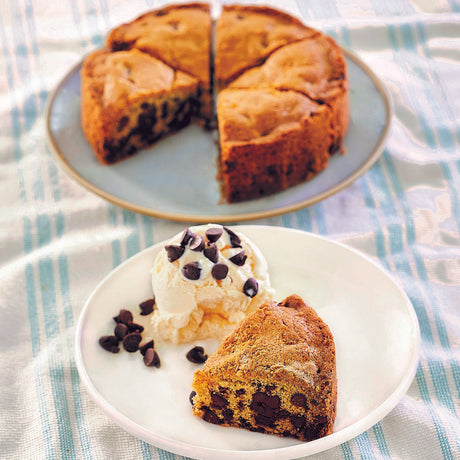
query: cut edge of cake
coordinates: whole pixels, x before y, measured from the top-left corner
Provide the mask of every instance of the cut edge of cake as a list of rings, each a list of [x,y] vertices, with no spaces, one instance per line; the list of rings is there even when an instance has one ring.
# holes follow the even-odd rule
[[[86,138],[94,149],[97,159],[103,164],[111,164],[132,155],[141,149],[149,147],[163,137],[188,125],[196,111],[197,102],[199,95],[198,80],[180,71],[176,71],[165,64],[149,55],[138,50],[121,51],[113,53],[106,49],[100,49],[90,54],[84,61],[81,73],[81,85],[82,89],[81,114],[82,127]],[[135,73],[137,65],[153,66],[160,69],[156,82],[152,80],[152,88],[137,85],[134,75],[131,79],[130,73]],[[104,67],[107,60],[116,62],[109,71],[105,71]],[[123,87],[133,88],[132,94],[123,91]],[[110,91],[118,96],[110,98]]]

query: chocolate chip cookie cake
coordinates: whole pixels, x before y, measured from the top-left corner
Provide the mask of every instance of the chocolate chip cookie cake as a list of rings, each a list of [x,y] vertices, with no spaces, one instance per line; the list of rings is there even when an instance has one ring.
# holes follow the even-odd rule
[[[201,3],[171,4],[163,8],[146,13],[129,23],[121,25],[110,32],[106,41],[108,48],[114,51],[133,49],[138,49],[162,61],[173,68],[186,73],[199,80],[200,95],[198,116],[209,122],[212,118],[213,112],[211,92],[211,77],[210,73],[211,65],[211,23],[210,8],[208,4]]]
[[[334,341],[328,326],[322,321],[312,308],[308,307],[299,296],[291,295],[282,302],[265,304],[249,315],[240,323],[239,327],[222,342],[214,354],[209,357],[202,369],[196,371],[193,378],[191,399],[194,414],[208,422],[224,426],[234,426],[254,431],[298,438],[303,441],[310,441],[332,433],[336,412],[337,388]]]
[[[337,151],[344,153],[342,145],[349,123],[349,94],[346,64],[341,50],[332,39],[309,27],[290,15],[271,8],[259,6],[225,5],[216,23],[214,38],[209,5],[200,3],[168,6],[145,14],[112,30],[106,39],[107,49],[93,53],[85,61],[82,72],[82,127],[100,162],[112,163],[151,145],[163,136],[196,120],[207,126],[213,125],[217,116],[220,153],[217,161],[223,198],[230,203],[262,197],[281,191],[309,179],[327,167],[330,156]],[[216,95],[214,111],[213,88]]]
[[[234,5],[224,5],[221,14],[216,23],[216,39],[215,76],[218,89],[222,89],[244,71],[261,64],[273,51],[287,44],[309,37],[318,36],[319,32],[306,26],[297,19],[287,14],[269,7]]]
[[[138,50],[134,50],[112,53],[106,50],[99,50],[86,57],[81,73],[82,83],[82,123],[83,129],[98,158],[102,163],[110,164],[133,154],[138,150],[151,145],[162,137],[187,125],[195,111],[198,98],[199,82],[196,78],[172,68],[155,58]]]

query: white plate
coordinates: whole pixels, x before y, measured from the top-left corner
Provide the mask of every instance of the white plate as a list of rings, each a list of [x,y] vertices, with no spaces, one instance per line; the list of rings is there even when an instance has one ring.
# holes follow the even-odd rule
[[[47,108],[47,132],[52,150],[61,165],[68,174],[88,189],[109,201],[125,208],[148,215],[189,222],[226,222],[262,218],[293,211],[322,200],[347,187],[371,167],[381,154],[389,128],[392,115],[392,107],[384,86],[371,70],[357,57],[345,50],[350,84],[350,125],[344,143],[347,153],[343,156],[338,154],[332,155],[328,168],[309,181],[274,195],[241,203],[229,204],[221,202],[217,173],[217,147],[211,134],[194,125],[162,140],[151,149],[145,150],[126,160],[110,166],[104,166],[97,161],[82,131],[80,121],[80,63],[69,72],[50,96]]]
[[[131,434],[161,448],[186,456],[208,459],[275,459],[292,458],[313,454],[338,445],[368,429],[384,417],[406,393],[417,368],[420,337],[417,319],[409,299],[384,271],[371,260],[349,247],[306,232],[266,226],[240,226],[233,227],[254,241],[266,256],[273,285],[280,300],[292,293],[300,294],[318,313],[330,327],[336,344],[338,383],[337,417],[332,435],[305,444],[291,439],[209,424],[194,416],[188,399],[191,389],[192,375],[197,366],[186,361],[185,353],[193,344],[178,346],[160,344],[157,349],[163,364],[160,369],[144,367],[141,354],[122,352],[115,355],[105,351],[98,345],[98,338],[113,331],[113,317],[122,308],[135,309],[140,302],[151,296],[150,268],[154,257],[164,243],[160,243],[139,253],[122,264],[101,282],[90,297],[83,310],[77,327],[76,346],[78,371],[91,397],[114,421]],[[203,344],[208,352],[216,345],[210,341]]]

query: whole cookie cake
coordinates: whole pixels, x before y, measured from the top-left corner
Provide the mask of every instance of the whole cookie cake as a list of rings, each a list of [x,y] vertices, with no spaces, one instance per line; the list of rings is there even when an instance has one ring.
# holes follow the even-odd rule
[[[82,70],[82,127],[99,160],[106,164],[113,163],[152,145],[165,135],[187,126],[193,119],[210,128],[217,116],[220,154],[217,161],[223,198],[230,203],[262,197],[281,191],[309,179],[327,167],[330,156],[337,151],[344,153],[342,145],[349,123],[349,95],[346,63],[341,50],[333,40],[284,12],[261,6],[224,5],[221,14],[216,21],[214,37],[209,5],[200,3],[171,5],[149,12],[112,30],[106,40],[107,48],[96,52],[86,58]]]

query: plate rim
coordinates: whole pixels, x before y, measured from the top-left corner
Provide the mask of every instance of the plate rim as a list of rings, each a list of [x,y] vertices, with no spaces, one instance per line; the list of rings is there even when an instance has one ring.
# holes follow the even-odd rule
[[[394,112],[392,100],[389,91],[381,80],[367,64],[359,57],[349,50],[342,48],[345,55],[361,68],[374,83],[384,104],[386,113],[384,126],[376,146],[362,165],[346,178],[337,184],[325,191],[317,194],[312,197],[287,205],[272,209],[245,213],[221,214],[190,214],[178,212],[161,211],[150,207],[138,205],[122,198],[116,196],[100,188],[81,175],[72,167],[59,147],[51,126],[51,117],[55,100],[65,84],[80,68],[83,63],[83,58],[68,71],[48,96],[45,112],[47,138],[52,152],[66,174],[89,191],[101,197],[111,203],[134,212],[146,215],[175,221],[200,223],[206,221],[212,221],[217,223],[243,221],[272,217],[296,211],[319,202],[331,196],[348,187],[356,180],[369,170],[382,154],[392,121]]]
[[[306,443],[270,449],[252,450],[240,450],[218,449],[192,445],[181,441],[174,441],[169,438],[159,436],[130,419],[119,411],[106,400],[93,384],[85,368],[81,347],[83,331],[83,324],[93,298],[110,277],[136,259],[141,257],[147,252],[152,251],[167,240],[161,241],[140,251],[123,262],[111,271],[98,283],[89,296],[79,315],[75,333],[75,359],[78,372],[87,393],[94,402],[121,428],[135,437],[155,446],[176,454],[211,460],[218,458],[222,460],[247,459],[290,459],[322,452],[348,441],[371,428],[385,417],[396,406],[406,393],[414,379],[419,363],[421,344],[421,336],[419,322],[414,308],[408,296],[387,270],[366,254],[342,242],[333,240],[324,236],[301,230],[277,226],[259,225],[234,225],[235,230],[243,233],[248,230],[255,229],[262,232],[274,229],[303,235],[304,237],[316,239],[331,245],[336,245],[363,259],[372,265],[386,278],[393,284],[405,301],[411,319],[415,337],[406,374],[393,391],[383,402],[364,417],[339,431],[325,437]]]

